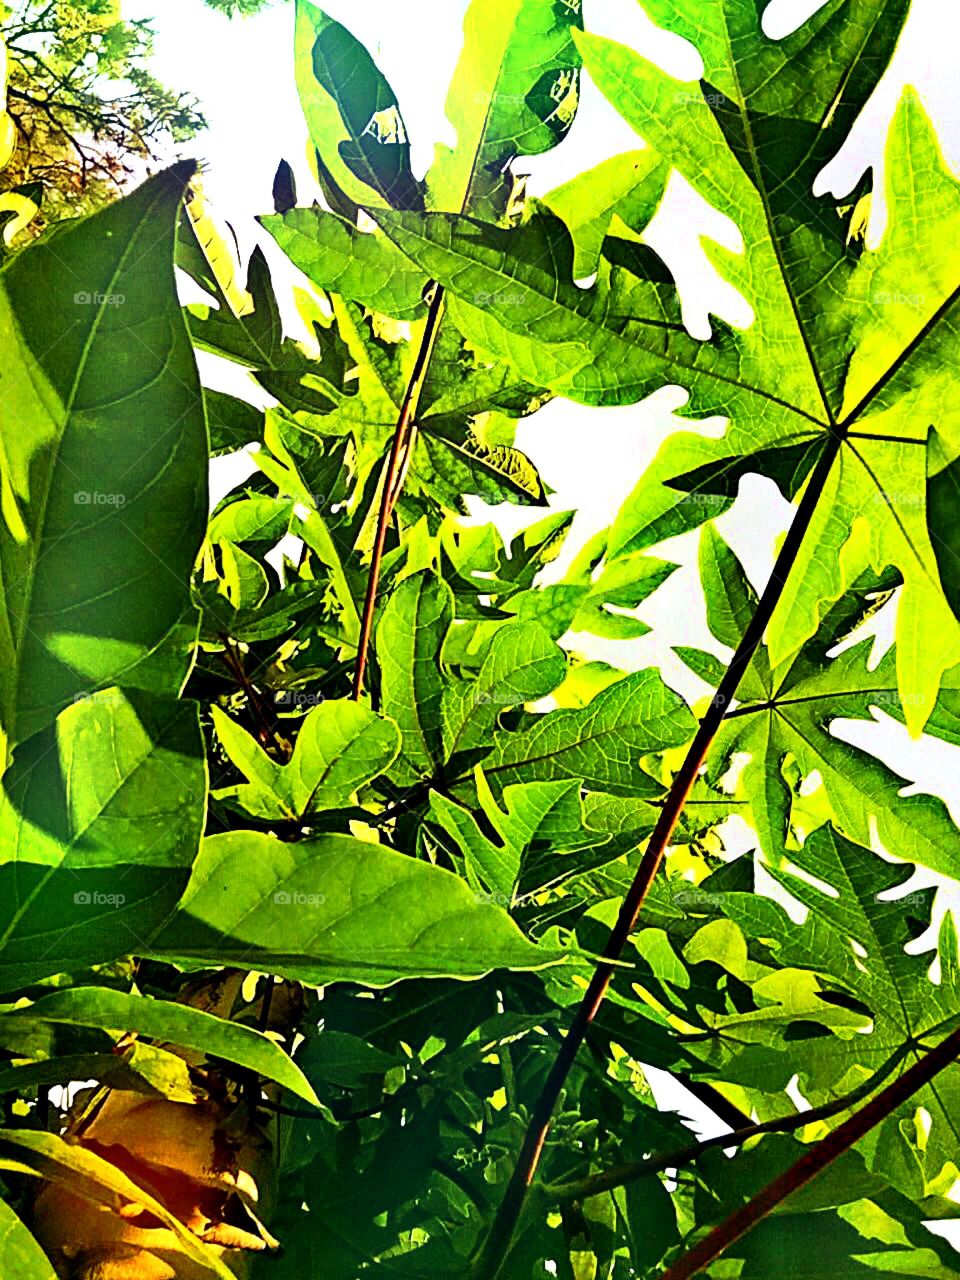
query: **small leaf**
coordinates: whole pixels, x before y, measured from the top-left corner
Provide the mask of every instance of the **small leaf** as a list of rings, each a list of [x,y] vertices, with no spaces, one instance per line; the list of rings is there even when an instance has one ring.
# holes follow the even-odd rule
[[[291,760],[283,766],[274,762],[253,737],[213,705],[211,712],[217,732],[230,759],[248,779],[248,783],[216,792],[218,798],[233,800],[251,815],[269,821],[304,821],[310,814],[346,806],[355,792],[387,769],[399,753],[400,739],[396,724],[349,700],[322,702],[302,719]]]

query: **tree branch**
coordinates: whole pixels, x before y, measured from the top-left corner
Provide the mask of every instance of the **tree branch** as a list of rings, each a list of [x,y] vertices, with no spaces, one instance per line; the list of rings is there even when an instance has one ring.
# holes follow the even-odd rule
[[[408,383],[393,438],[391,450],[383,476],[381,502],[368,577],[352,694],[354,700],[358,702],[362,694],[376,607],[376,602],[388,528],[400,490],[398,483],[406,465],[406,453],[412,434],[421,392],[432,354],[444,306],[444,289],[436,283],[416,362]]]
[[[935,1048],[930,1050],[896,1080],[813,1147],[781,1175],[713,1230],[698,1244],[664,1272],[660,1280],[688,1280],[700,1272],[793,1193],[807,1184],[955,1060],[960,1051],[960,1027]]]
[[[785,587],[845,437],[842,429],[832,428],[820,458],[810,477],[796,514],[759,603],[671,787],[632,884],[624,900],[601,957],[534,1107],[514,1171],[488,1236],[476,1260],[475,1276],[480,1280],[492,1280],[499,1275],[527,1194],[535,1173],[556,1105],[579,1050],[603,1001],[617,963],[632,932],[685,805],[727,711],[760,644]]]

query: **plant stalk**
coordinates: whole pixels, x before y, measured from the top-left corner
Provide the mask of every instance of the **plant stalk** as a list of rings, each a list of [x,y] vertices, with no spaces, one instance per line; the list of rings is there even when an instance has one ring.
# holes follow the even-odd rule
[[[744,675],[762,641],[813,518],[821,494],[842,446],[844,434],[834,427],[809,480],[764,592],[670,789],[638,869],[592,977],[534,1107],[515,1168],[489,1234],[476,1263],[475,1280],[495,1280],[499,1275],[538,1164],[556,1104],[582,1045],[602,1003],[618,962],[633,930],[693,786]]]
[[[399,480],[406,463],[420,397],[434,347],[444,307],[444,291],[441,285],[435,284],[425,327],[416,360],[407,385],[382,481],[382,493],[368,578],[354,676],[352,698],[358,702],[362,695],[376,608],[376,603],[388,529],[394,508],[400,492]]]
[[[808,1151],[782,1174],[712,1231],[698,1244],[664,1272],[660,1280],[688,1280],[700,1272],[793,1193],[808,1183],[956,1059],[960,1051],[960,1027],[935,1048],[930,1050],[902,1075]]]

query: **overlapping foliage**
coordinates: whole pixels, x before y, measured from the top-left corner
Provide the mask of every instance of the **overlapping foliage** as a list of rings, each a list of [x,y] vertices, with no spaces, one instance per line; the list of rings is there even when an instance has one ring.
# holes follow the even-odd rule
[[[886,229],[872,240],[873,172],[843,198],[812,193],[886,69],[907,15],[907,0],[829,0],[791,36],[768,39],[754,0],[645,0],[651,19],[697,46],[705,73],[685,84],[618,44],[584,33],[578,0],[472,0],[446,113],[458,136],[419,178],[396,94],[349,31],[306,0],[297,0],[294,67],[323,204],[297,205],[292,169],[282,164],[264,229],[314,287],[297,295],[307,340],[287,334],[265,253],[240,266],[184,163],[99,214],[66,225],[12,258],[0,275],[5,425],[0,449],[2,958],[2,1273],[33,1278],[469,1276],[653,1277],[960,1025],[958,935],[930,889],[909,891],[913,868],[960,879],[960,841],[947,809],[837,730],[884,714],[956,747],[960,646],[956,583],[960,433],[952,392],[960,194],[917,95],[907,92],[891,124],[884,165]],[[955,1275],[955,1250],[925,1223],[955,1218],[957,1066],[950,1065],[707,1269],[714,1277]],[[559,564],[575,513],[541,510],[508,545],[467,500],[549,509],[550,488],[514,440],[519,422],[559,395],[593,406],[635,404],[668,383],[682,386],[693,427],[721,414],[725,432],[677,432],[603,532]],[[629,673],[589,659],[591,636],[628,641],[650,630],[636,612],[677,568],[650,550],[681,533],[699,536],[701,585],[715,650],[679,647],[684,664],[715,690],[735,649],[745,670],[687,798],[678,792],[699,716],[654,668]],[[743,251],[704,247],[754,315],[742,330],[714,317],[709,340],[690,336],[672,274],[643,238],[675,170],[740,229]],[[572,1066],[516,1230],[499,1212],[537,1098],[658,821],[676,807],[669,852]],[[762,645],[748,641],[761,599],[715,525],[749,474],[768,476],[799,509],[798,542],[761,597],[772,618]],[[561,143],[575,120],[582,66],[646,142],[538,199],[525,194],[524,161]],[[650,1066],[670,1073],[738,1133],[700,1144],[650,1084]],[[196,349],[250,374],[273,408],[201,386]],[[207,515],[207,460],[244,449],[257,468]],[[896,643],[885,651],[867,624],[894,611]],[[209,298],[180,308],[174,265]],[[71,1102],[49,1089],[92,1080]]]

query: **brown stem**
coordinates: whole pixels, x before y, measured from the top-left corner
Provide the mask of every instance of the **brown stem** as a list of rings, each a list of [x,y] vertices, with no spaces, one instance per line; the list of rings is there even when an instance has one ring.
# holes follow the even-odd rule
[[[712,1231],[698,1244],[663,1273],[661,1280],[690,1280],[793,1193],[808,1183],[956,1059],[960,1051],[960,1027],[935,1048],[930,1050],[902,1075],[808,1151],[782,1174]]]
[[[761,643],[816,510],[819,498],[843,443],[843,433],[836,428],[829,434],[822,455],[811,475],[764,592],[671,787],[632,884],[624,900],[601,957],[534,1107],[515,1168],[476,1266],[477,1280],[494,1280],[499,1275],[539,1160],[554,1110],[572,1066],[603,1001],[617,963],[632,932],[682,812],[715,737],[747,669]]]
[[[220,639],[224,646],[223,660],[245,694],[260,725],[259,739],[264,748],[272,743],[281,759],[289,757],[288,745],[279,735],[271,722],[262,699],[249,678],[240,655],[230,637],[222,633]]]
[[[388,528],[394,507],[399,496],[398,479],[405,464],[405,454],[412,431],[426,374],[435,342],[444,306],[444,289],[436,283],[418,354],[408,383],[395,430],[390,453],[382,480],[381,500],[368,578],[354,677],[352,697],[358,702],[362,694],[376,607],[376,602]]]
[[[666,1170],[680,1168],[695,1162],[706,1152],[719,1147],[723,1149],[738,1147],[754,1137],[769,1133],[786,1133],[835,1116],[850,1108],[874,1091],[902,1059],[907,1049],[905,1045],[894,1053],[881,1068],[865,1082],[844,1096],[814,1108],[746,1126],[672,1151],[616,1167],[567,1184],[546,1184],[539,1188],[540,1196],[553,1203],[569,1200],[583,1200]]]

